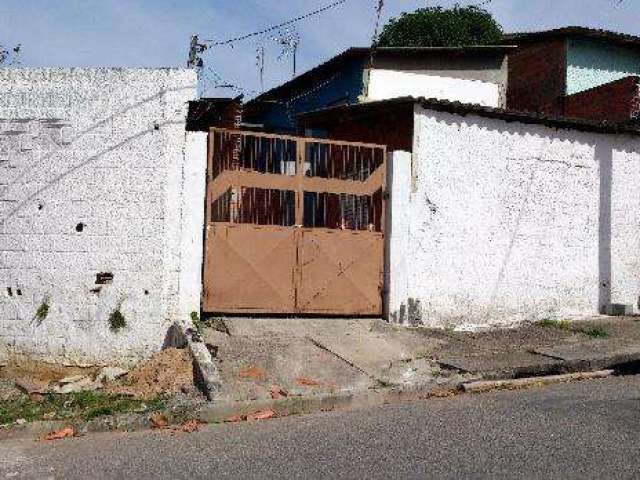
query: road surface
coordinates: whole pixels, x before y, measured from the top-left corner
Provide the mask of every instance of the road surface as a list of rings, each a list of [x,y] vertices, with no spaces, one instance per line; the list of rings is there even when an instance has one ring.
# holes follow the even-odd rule
[[[542,478],[575,479],[640,478],[640,377],[623,377],[556,386],[532,390],[461,396],[359,411],[321,414],[242,424],[211,425],[197,433],[172,435],[168,432],[141,432],[130,434],[98,434],[58,442],[6,441],[0,444],[0,478],[122,479],[181,478],[260,478],[290,479],[295,478]]]

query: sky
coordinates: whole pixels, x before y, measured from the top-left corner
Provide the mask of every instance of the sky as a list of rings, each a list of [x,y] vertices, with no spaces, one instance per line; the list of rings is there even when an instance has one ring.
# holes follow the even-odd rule
[[[22,43],[21,65],[26,67],[73,66],[176,67],[186,66],[189,41],[191,34],[199,34],[201,39],[219,41],[265,28],[329,4],[334,0],[0,0],[0,44],[10,47]],[[473,5],[488,2],[485,6],[508,32],[537,30],[569,25],[581,25],[640,35],[640,0],[435,0],[385,0],[382,23],[402,12],[428,6]],[[271,34],[236,43],[232,46],[214,47],[204,53],[203,85],[207,95],[228,96],[243,92],[250,97],[262,89],[275,86],[292,77],[292,56],[282,56],[282,50]],[[345,4],[295,25],[300,41],[298,57],[298,73],[307,70],[352,46],[369,46],[374,30],[376,0],[348,0]],[[261,84],[256,54],[264,46],[265,66]]]

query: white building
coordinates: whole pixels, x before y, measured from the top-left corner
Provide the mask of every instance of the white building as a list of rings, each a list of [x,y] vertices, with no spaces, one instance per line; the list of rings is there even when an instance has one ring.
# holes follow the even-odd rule
[[[197,76],[193,70],[165,69],[0,69],[0,346],[6,346],[8,355],[25,355],[45,361],[69,364],[131,364],[161,349],[169,324],[200,310],[204,179],[206,164],[206,133],[185,133],[187,102],[196,97]]]
[[[352,139],[354,132],[375,132],[378,143],[410,146],[409,151],[392,153],[389,175],[390,215],[388,219],[387,302],[389,318],[397,322],[441,327],[467,325],[504,325],[530,320],[595,315],[609,311],[614,304],[637,306],[640,294],[640,133],[631,127],[604,126],[591,122],[541,118],[525,114],[443,101],[405,98],[351,106],[337,107],[303,116],[304,127],[324,130],[330,138]]]

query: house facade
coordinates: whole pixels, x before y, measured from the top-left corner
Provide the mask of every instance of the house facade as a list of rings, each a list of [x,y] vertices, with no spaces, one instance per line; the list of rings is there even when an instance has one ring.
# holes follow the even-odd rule
[[[543,113],[558,116],[570,116],[612,122],[637,120],[640,101],[637,77],[640,73],[640,37],[580,27],[567,27],[555,30],[507,35],[505,42],[518,44],[518,49],[509,57],[509,83],[507,97],[507,107],[514,110]]]
[[[311,70],[282,85],[260,95],[245,105],[244,121],[259,126],[266,131],[282,133],[300,133],[296,119],[299,114],[338,105],[354,104],[407,96],[436,98],[495,107],[504,107],[506,103],[507,73],[507,54],[514,48],[507,46],[482,46],[455,48],[379,48],[374,51],[368,48],[352,48]]]

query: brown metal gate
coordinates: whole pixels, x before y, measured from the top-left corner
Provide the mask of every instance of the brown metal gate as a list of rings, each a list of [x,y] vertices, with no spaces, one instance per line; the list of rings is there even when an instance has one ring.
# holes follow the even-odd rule
[[[341,315],[381,315],[382,309],[385,162],[386,148],[380,145],[345,142],[211,128],[209,139],[209,150],[203,308],[208,313],[320,314]]]

